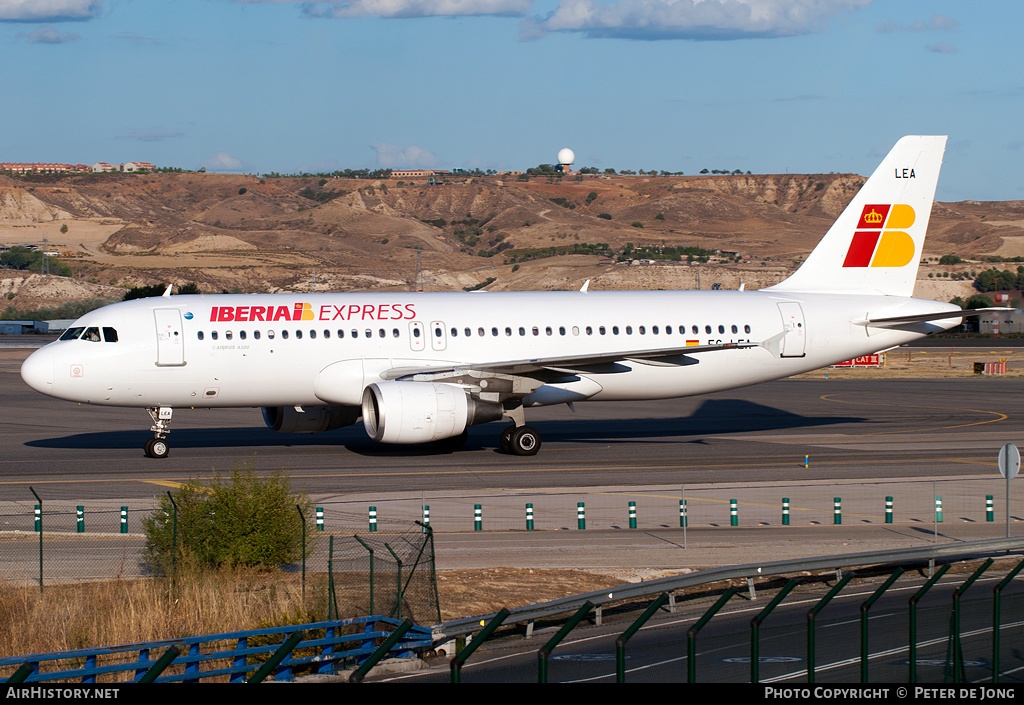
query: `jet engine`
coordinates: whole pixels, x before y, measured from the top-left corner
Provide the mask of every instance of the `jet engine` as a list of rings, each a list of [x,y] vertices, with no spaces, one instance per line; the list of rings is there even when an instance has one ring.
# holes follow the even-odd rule
[[[435,441],[459,436],[469,426],[501,419],[504,411],[500,405],[480,402],[474,399],[461,386],[443,383],[397,381],[384,381],[369,385],[363,392],[362,413],[364,426],[368,435],[380,443],[411,444]]]
[[[284,433],[316,433],[335,429],[354,424],[360,416],[360,406],[310,406],[290,407],[262,407],[262,413],[266,425],[273,430]]]

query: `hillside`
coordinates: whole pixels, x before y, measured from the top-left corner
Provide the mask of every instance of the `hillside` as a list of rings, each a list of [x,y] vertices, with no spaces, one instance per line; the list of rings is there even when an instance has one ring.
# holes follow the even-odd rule
[[[203,291],[242,291],[390,289],[460,290],[495,278],[490,290],[576,288],[589,278],[593,289],[662,288],[761,287],[778,281],[806,255],[865,181],[856,175],[593,176],[557,178],[476,177],[429,187],[424,181],[279,178],[193,173],[189,174],[105,174],[24,179],[0,177],[0,245],[31,243],[64,253],[78,279],[104,286],[197,282]],[[1024,202],[936,203],[924,258],[953,253],[965,257],[1024,255]],[[694,265],[661,261],[647,266],[613,266],[606,253],[620,254],[629,242],[634,248],[693,247],[748,256],[739,263]],[[920,295],[946,299],[969,288],[966,283],[934,280],[934,275],[988,267],[970,263],[954,267],[922,266]],[[23,308],[73,297],[66,288],[47,297],[42,286],[23,286],[15,272],[0,290],[14,304]]]

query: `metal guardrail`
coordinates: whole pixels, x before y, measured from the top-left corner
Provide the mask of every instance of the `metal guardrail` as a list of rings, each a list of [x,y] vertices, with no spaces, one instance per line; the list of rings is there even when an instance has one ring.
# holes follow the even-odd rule
[[[985,556],[1000,552],[1024,552],[1024,537],[1017,537],[945,544],[908,549],[887,550],[797,559],[723,567],[616,587],[509,610],[509,616],[504,620],[504,624],[527,623],[576,611],[588,601],[598,608],[606,604],[656,597],[659,593],[676,591],[716,581],[782,575],[797,571],[843,570],[856,567],[937,560],[949,560]],[[435,644],[479,631],[481,621],[488,621],[498,613],[493,613],[437,624],[430,628]]]
[[[378,652],[377,640],[387,639],[391,655],[406,655],[415,650],[431,648],[430,630],[383,616],[377,616],[200,636],[91,649],[29,655],[0,659],[0,670],[9,671],[22,665],[21,672],[0,681],[32,683],[76,679],[83,683],[96,683],[97,679],[116,674],[129,675],[128,681],[142,681],[148,671],[173,647],[178,652],[161,667],[176,671],[156,678],[155,682],[194,682],[213,677],[226,677],[231,682],[244,682],[251,672],[257,681],[270,674],[261,672],[262,667],[274,672],[276,681],[292,681],[296,668],[307,667],[320,674],[335,674],[338,662],[365,658]],[[344,634],[344,630],[361,626],[362,630]],[[234,642],[234,646],[224,647],[222,642]],[[396,634],[400,639],[390,640]]]

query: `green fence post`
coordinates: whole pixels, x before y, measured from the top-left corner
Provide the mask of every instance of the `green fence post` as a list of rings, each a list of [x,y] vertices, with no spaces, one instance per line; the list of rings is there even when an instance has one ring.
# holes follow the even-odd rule
[[[35,504],[34,507],[34,532],[39,533],[41,530],[41,504]]]
[[[360,543],[367,551],[369,555],[369,586],[370,590],[369,601],[369,614],[376,614],[374,598],[375,596],[375,550],[365,542],[357,535],[353,535],[356,541]]]
[[[430,525],[430,509],[429,505],[423,505],[422,512],[422,520],[425,531]]]
[[[474,504],[474,531],[482,531],[482,505],[478,504]]]
[[[986,495],[986,522],[994,522],[994,512],[993,495]]]
[[[527,503],[525,508],[526,512],[526,529],[531,531],[534,530],[534,522],[533,503]]]
[[[158,677],[173,661],[180,653],[179,649],[175,646],[170,646],[163,654],[142,676],[137,682],[140,683],[154,683]]]
[[[627,643],[644,624],[646,624],[669,599],[668,593],[662,593],[627,630],[616,639],[616,683],[625,683],[625,648]]]
[[[595,605],[587,600],[562,627],[538,652],[538,683],[547,683],[548,675],[548,657],[553,650],[589,613],[593,609]]]
[[[629,529],[637,529],[637,522],[636,501],[629,501]]]
[[[953,604],[952,609],[950,640],[952,640],[953,672],[953,682],[966,682],[965,666],[960,636],[960,598],[966,591],[993,563],[993,559],[989,558],[958,588],[954,592],[952,599]]]
[[[808,611],[807,616],[807,671],[809,684],[815,682],[816,645],[815,624],[816,617],[824,608],[846,585],[855,575],[851,572],[847,572],[844,576],[817,604]]]
[[[377,510],[376,506],[370,506],[368,519],[370,532],[377,532]]]
[[[737,499],[730,499],[730,526],[734,527],[738,526],[738,516]]]
[[[408,620],[404,620],[386,640],[349,676],[349,683],[360,683],[366,675],[414,625],[412,621]]]
[[[910,599],[908,604],[909,620],[909,682],[916,683],[917,651],[917,605],[920,601],[931,588],[944,574],[949,569],[951,564],[947,563],[942,565],[928,581]]]
[[[834,497],[834,525],[842,525],[842,518],[841,497]]]
[[[32,487],[29,486],[30,491],[35,497],[38,503],[35,508],[35,512],[36,522],[35,520],[36,531],[39,535],[39,580],[40,592],[43,592],[44,579],[43,576],[43,542],[42,523],[41,519],[42,515],[42,500]]]
[[[120,506],[120,534],[128,534],[128,506]]]
[[[993,590],[993,645],[992,668],[992,683],[999,683],[999,663],[1001,616],[1001,595],[1003,590],[1016,576],[1024,567],[1024,561],[1022,561],[996,585]]]
[[[76,533],[84,533],[84,506],[78,505],[76,508]]]
[[[750,649],[751,647],[751,682],[755,683],[759,682],[759,629],[761,624],[767,617],[798,584],[797,580],[791,579],[784,587],[760,613],[752,619],[750,624],[751,636]]]
[[[325,528],[324,525],[324,511],[323,507],[316,507],[315,511],[316,513],[316,530],[319,532],[323,532]]]
[[[935,520],[938,524],[943,522],[942,505],[942,496],[936,496],[935,501]]]
[[[278,666],[305,637],[305,632],[301,631],[296,631],[288,639],[284,641],[267,662],[248,679],[247,678],[246,683],[260,683]]]
[[[478,647],[483,644],[504,621],[511,613],[503,606],[487,624],[482,631],[471,640],[450,662],[450,683],[461,683],[461,668]]]
[[[790,500],[787,496],[782,499],[782,525],[786,526],[790,525]]]
[[[708,609],[702,617],[690,627],[687,633],[687,672],[688,676],[687,681],[690,683],[696,683],[696,639],[699,632],[728,601],[737,592],[735,587],[729,587],[726,591],[712,607]]]
[[[584,502],[577,502],[577,526],[578,530],[585,530],[586,526],[585,515],[585,506]]]
[[[869,683],[868,676],[868,612],[870,608],[892,585],[904,572],[903,568],[898,568],[890,576],[860,607],[861,654],[861,683]]]
[[[681,499],[679,502],[679,520],[680,528],[688,528],[687,504],[687,500]]]
[[[893,497],[888,495],[885,499],[885,523],[889,524],[893,523]]]

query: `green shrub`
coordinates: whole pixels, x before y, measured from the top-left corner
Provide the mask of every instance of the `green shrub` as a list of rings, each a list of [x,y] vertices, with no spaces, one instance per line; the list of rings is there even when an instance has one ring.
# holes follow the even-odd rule
[[[251,461],[233,467],[229,480],[216,473],[207,485],[198,477],[190,479],[172,495],[177,506],[177,543],[179,554],[203,566],[242,566],[270,568],[300,560],[303,553],[301,520],[296,507],[301,507],[307,522],[307,540],[313,536],[309,498],[303,494],[292,495],[287,474],[281,469],[274,470],[268,476],[259,477]],[[145,554],[147,563],[158,570],[168,573],[173,555],[173,507],[169,497],[165,494],[158,508],[143,522],[146,541]]]

